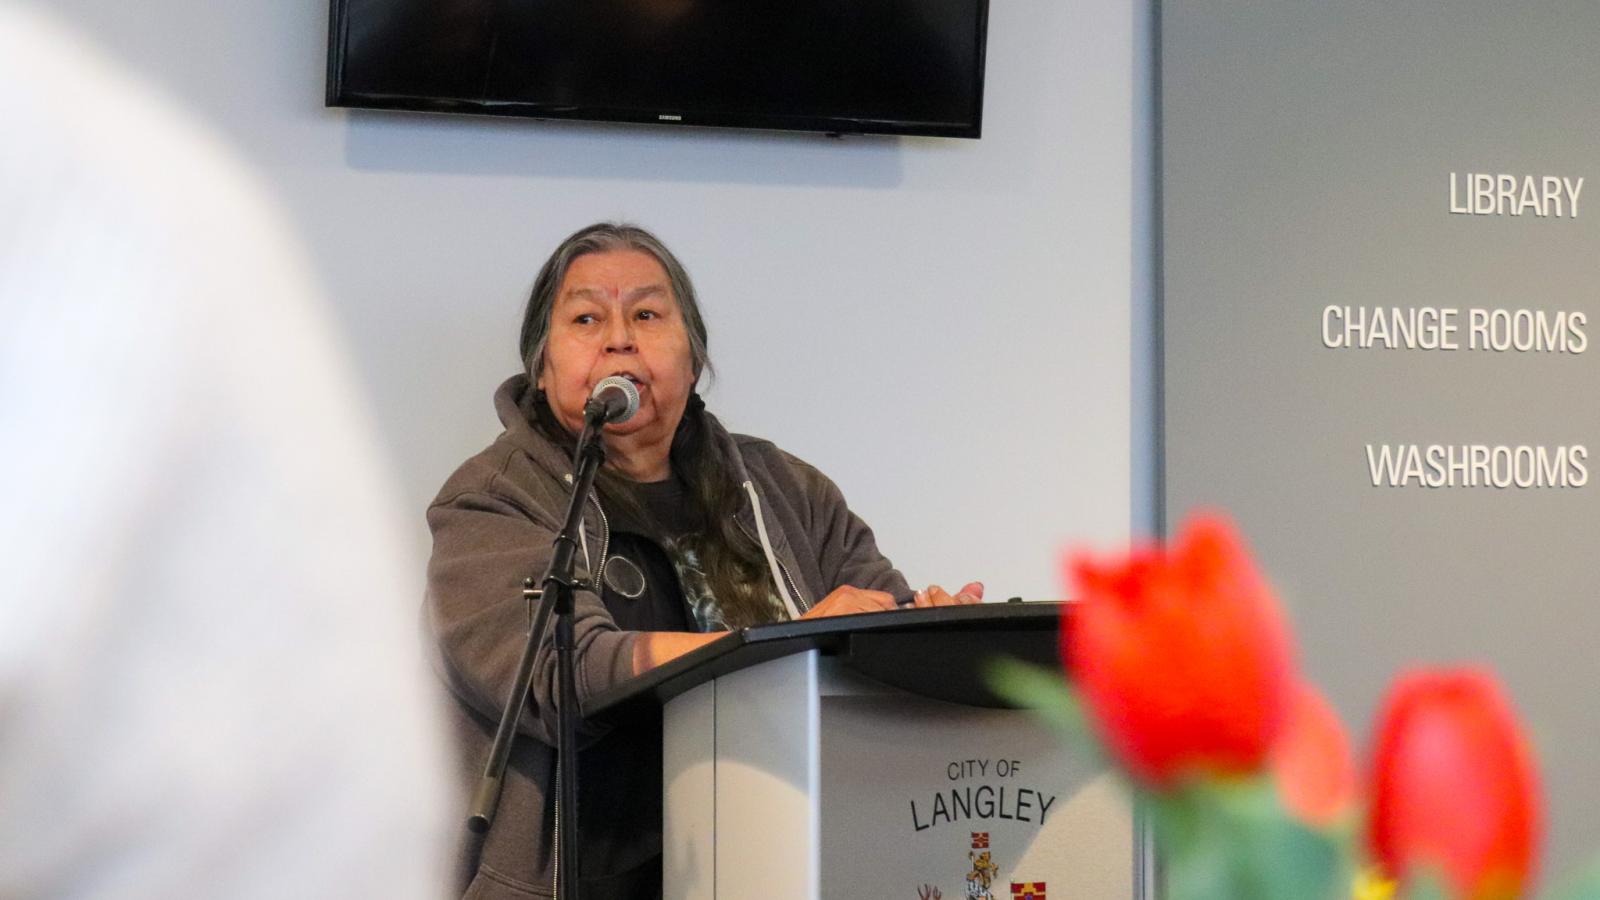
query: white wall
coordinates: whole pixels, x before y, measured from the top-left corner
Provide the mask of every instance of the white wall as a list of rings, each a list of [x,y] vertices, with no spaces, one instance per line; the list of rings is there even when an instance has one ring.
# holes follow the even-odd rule
[[[992,596],[1056,597],[1056,553],[1065,541],[1118,541],[1129,529],[1132,489],[1146,476],[1129,462],[1148,421],[1131,416],[1133,368],[1131,321],[1145,313],[1147,230],[1133,185],[1145,183],[1147,14],[1140,0],[993,0],[983,140],[875,139],[667,130],[324,110],[326,0],[242,4],[171,0],[155,5],[93,0],[53,0],[47,5],[166,86],[235,140],[299,221],[377,409],[426,549],[421,511],[446,474],[496,434],[489,393],[516,368],[515,341],[522,298],[541,259],[565,233],[599,218],[627,218],[658,231],[687,263],[703,295],[720,379],[707,400],[734,428],[768,436],[832,474],[913,582],[986,579]]]

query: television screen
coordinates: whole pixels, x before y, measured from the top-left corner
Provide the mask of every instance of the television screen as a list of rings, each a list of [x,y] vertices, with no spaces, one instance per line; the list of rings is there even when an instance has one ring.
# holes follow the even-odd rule
[[[988,0],[333,0],[327,102],[336,106],[468,112],[534,117],[747,127],[846,133],[882,133],[974,137],[980,134]]]

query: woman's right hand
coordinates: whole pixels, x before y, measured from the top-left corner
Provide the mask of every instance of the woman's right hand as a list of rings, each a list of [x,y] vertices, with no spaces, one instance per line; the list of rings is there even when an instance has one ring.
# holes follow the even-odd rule
[[[835,616],[890,610],[897,608],[895,598],[887,592],[862,589],[846,585],[837,588],[801,616],[802,619],[812,619]]]

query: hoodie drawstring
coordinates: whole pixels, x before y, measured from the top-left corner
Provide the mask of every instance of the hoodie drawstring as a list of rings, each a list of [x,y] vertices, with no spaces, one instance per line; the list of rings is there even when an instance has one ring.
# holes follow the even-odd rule
[[[759,539],[774,582],[792,620],[797,620],[802,616],[796,601],[791,595],[786,584],[786,580],[777,560],[766,528],[759,498],[752,481],[745,481],[743,485],[752,502]]]

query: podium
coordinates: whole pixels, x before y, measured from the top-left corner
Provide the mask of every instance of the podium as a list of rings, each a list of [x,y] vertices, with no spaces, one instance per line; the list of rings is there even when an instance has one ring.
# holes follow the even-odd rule
[[[848,900],[904,897],[919,900],[1027,900],[1134,897],[1139,866],[1132,808],[1112,779],[1075,756],[1025,711],[1009,709],[984,686],[983,670],[998,655],[1056,666],[1059,619],[1071,609],[1055,603],[1006,603],[894,611],[767,625],[738,631],[589,700],[584,715],[600,715],[628,704],[660,703],[664,721],[664,880],[666,900]]]

